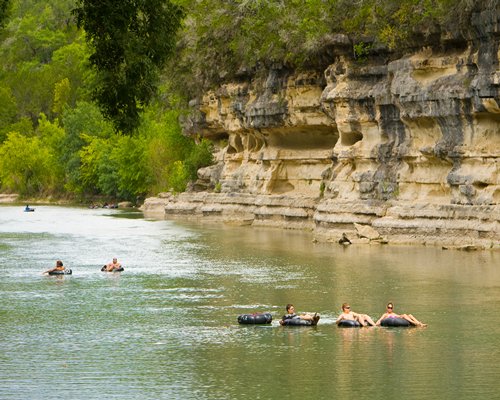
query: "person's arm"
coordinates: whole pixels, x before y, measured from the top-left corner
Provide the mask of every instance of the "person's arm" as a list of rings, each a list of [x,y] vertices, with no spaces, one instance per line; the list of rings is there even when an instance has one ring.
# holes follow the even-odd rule
[[[345,319],[344,314],[343,312],[342,314],[340,314],[336,321],[337,326],[341,321]]]

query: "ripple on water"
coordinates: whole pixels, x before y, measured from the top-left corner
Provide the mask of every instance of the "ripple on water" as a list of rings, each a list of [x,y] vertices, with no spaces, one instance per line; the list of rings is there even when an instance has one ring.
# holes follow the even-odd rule
[[[500,333],[497,309],[500,304],[499,256],[446,252],[424,248],[354,246],[347,248],[313,245],[309,237],[299,240],[300,235],[244,229],[205,228],[166,221],[149,221],[120,215],[120,211],[49,207],[38,207],[33,215],[25,215],[16,207],[0,207],[0,398],[4,400],[40,398],[103,399],[195,399],[282,398],[321,398],[347,397],[390,400],[399,398],[420,399],[462,398],[495,398],[500,367],[496,363]],[[377,314],[388,300],[394,301],[403,312],[411,312],[429,324],[428,329],[340,329],[334,324],[341,302],[354,301],[355,308]],[[278,321],[287,302],[293,302],[299,310],[319,311],[321,318],[318,327],[280,327]],[[267,326],[244,326],[237,323],[238,314],[269,310],[275,321]],[[71,277],[43,277],[40,272],[52,266],[58,257],[75,272]],[[123,274],[105,274],[98,269],[114,255],[126,266]]]

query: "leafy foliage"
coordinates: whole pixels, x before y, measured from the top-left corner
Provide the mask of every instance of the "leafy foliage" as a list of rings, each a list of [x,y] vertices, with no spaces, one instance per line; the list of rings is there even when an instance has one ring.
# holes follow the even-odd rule
[[[77,96],[76,92],[82,85],[88,75],[82,65],[87,56],[81,33],[67,21],[73,0],[53,0],[49,2],[39,2],[27,0],[12,1],[11,18],[7,21],[0,47],[0,57],[2,61],[0,68],[0,87],[9,88],[8,99],[10,106],[15,103],[15,110],[9,109],[9,121],[30,118],[35,125],[41,111],[50,118],[58,107],[54,108],[54,86],[65,78],[69,81],[70,89],[67,100],[68,104],[74,104]],[[0,98],[0,102],[8,101]],[[61,15],[66,18],[61,20]]]
[[[74,11],[79,26],[84,28],[92,51],[90,62],[97,72],[97,80],[94,95],[104,114],[115,122],[118,129],[127,132],[135,130],[139,124],[139,113],[150,101],[155,93],[158,77],[158,72],[174,49],[177,31],[184,15],[182,8],[168,0],[123,0],[119,1],[109,0],[77,0],[77,7]]]
[[[190,180],[196,179],[197,170],[213,162],[210,142],[183,136],[179,121],[182,101],[229,80],[245,79],[269,68],[323,68],[331,59],[335,34],[347,34],[352,46],[352,56],[359,62],[369,62],[374,48],[382,45],[395,52],[426,44],[445,32],[459,38],[469,35],[471,13],[499,7],[500,0],[151,0],[0,0],[0,171],[0,191],[17,191],[26,196],[60,195],[89,196],[106,196],[131,200],[162,191],[183,191]],[[131,136],[122,136],[115,128],[135,133]],[[73,16],[86,31],[77,28]],[[167,59],[170,65],[161,70]]]
[[[362,51],[362,58],[369,58],[369,46],[374,44],[386,46],[390,50],[397,52],[424,45],[443,32],[448,32],[457,37],[467,36],[471,12],[479,10],[498,7],[498,0],[287,0],[236,0],[232,1],[216,0],[191,0],[187,6],[189,13],[179,42],[178,51],[179,56],[171,66],[171,80],[185,83],[184,91],[192,97],[225,81],[256,73],[263,67],[280,65],[288,68],[317,67],[322,68],[330,61],[333,39],[335,34],[348,34],[353,46],[353,55],[359,55]]]
[[[26,136],[16,132],[10,132],[0,148],[0,180],[4,188],[21,194],[25,196],[41,195],[60,192],[62,179],[62,169],[58,162],[57,155],[58,146],[65,133],[57,124],[52,124],[42,115],[36,136]]]
[[[0,0],[0,28],[3,27],[4,22],[9,12],[10,0]]]
[[[16,100],[12,94],[11,88],[6,87],[0,87],[0,144],[5,138],[7,132],[5,132],[3,127],[8,126],[13,123],[14,123],[17,111],[17,105]]]
[[[163,114],[160,119],[154,118],[152,114],[147,114],[141,128],[141,134],[147,144],[145,162],[150,173],[153,191],[158,192],[172,190],[176,192],[184,191],[188,182],[195,179],[198,168],[209,165],[213,162],[211,148],[207,141],[197,144],[191,139],[183,135],[178,120],[179,112],[171,111]]]

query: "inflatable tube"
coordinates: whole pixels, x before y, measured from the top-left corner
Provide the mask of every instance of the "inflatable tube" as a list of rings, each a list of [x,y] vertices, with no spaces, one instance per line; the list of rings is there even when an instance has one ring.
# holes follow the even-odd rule
[[[24,212],[33,212],[36,210],[33,208],[26,208],[25,207]]]
[[[402,318],[386,318],[381,321],[381,326],[386,327],[409,327],[413,325],[408,321]]]
[[[349,328],[354,328],[361,327],[361,325],[358,321],[352,320],[341,320],[337,325],[338,327]]]
[[[113,271],[108,271],[106,270],[107,266],[105,264],[101,269],[102,272],[121,272],[125,270],[123,269],[125,268],[121,267],[117,269],[111,270]]]
[[[72,270],[70,269],[65,269],[61,271],[57,271],[59,270],[49,272],[48,275],[70,275],[72,274]]]
[[[280,324],[284,326],[313,326],[317,325],[317,321],[305,320],[298,317],[294,317],[294,318],[285,319],[280,321]]]
[[[238,323],[241,324],[270,324],[272,321],[272,315],[269,313],[255,313],[253,314],[243,314],[238,316]]]

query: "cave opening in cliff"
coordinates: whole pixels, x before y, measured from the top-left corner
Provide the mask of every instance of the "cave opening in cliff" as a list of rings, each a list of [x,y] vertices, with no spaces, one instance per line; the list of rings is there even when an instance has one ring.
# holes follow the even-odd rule
[[[266,130],[267,141],[270,146],[287,149],[308,150],[321,150],[333,148],[339,139],[339,134],[337,128],[330,126],[321,126],[309,126]]]
[[[360,141],[363,139],[363,135],[361,132],[355,131],[352,131],[348,132],[342,132],[340,136],[341,136],[341,144],[344,146],[351,146]]]

